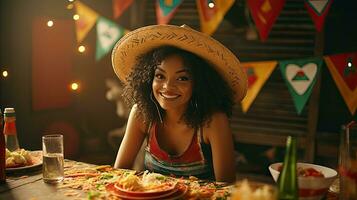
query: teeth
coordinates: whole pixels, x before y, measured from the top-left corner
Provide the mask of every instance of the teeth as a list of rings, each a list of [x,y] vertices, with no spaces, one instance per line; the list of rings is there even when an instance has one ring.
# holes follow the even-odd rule
[[[164,98],[171,99],[176,98],[180,95],[169,95],[161,93],[161,97],[162,95]]]

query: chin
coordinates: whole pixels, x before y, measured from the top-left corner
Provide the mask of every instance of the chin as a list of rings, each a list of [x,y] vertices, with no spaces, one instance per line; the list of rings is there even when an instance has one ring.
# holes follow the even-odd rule
[[[184,107],[184,111],[187,107],[182,105],[182,104],[173,103],[169,103],[165,102],[166,103],[159,103],[161,108],[168,111],[171,110],[182,110]]]

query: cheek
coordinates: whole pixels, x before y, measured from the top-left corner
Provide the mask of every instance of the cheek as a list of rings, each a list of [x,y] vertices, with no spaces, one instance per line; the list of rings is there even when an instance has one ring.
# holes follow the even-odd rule
[[[158,94],[157,91],[160,87],[160,84],[154,81],[153,81],[152,85],[152,89],[154,97],[157,99]]]
[[[156,81],[154,80],[152,84],[152,89],[154,93],[155,91],[156,90],[160,88],[160,84]]]
[[[193,90],[192,86],[185,88],[184,90],[187,95],[188,98],[191,98],[193,91]]]

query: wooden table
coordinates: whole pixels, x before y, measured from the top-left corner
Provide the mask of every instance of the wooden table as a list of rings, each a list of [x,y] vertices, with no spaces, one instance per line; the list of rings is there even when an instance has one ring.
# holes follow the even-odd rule
[[[86,194],[78,189],[80,196],[78,197],[68,196],[67,193],[72,191],[68,188],[58,189],[55,184],[47,184],[43,182],[42,177],[42,169],[40,165],[38,167],[28,170],[20,172],[7,174],[7,180],[6,184],[0,186],[0,200],[50,200],[48,199],[55,200],[86,199]],[[73,164],[73,161],[65,161],[65,167]]]
[[[82,190],[77,189],[73,189],[68,187],[61,188],[62,183],[58,184],[48,184],[43,182],[42,175],[42,170],[41,166],[39,166],[30,170],[13,173],[8,174],[7,179],[7,183],[0,186],[0,200],[58,200],[79,200],[88,199],[88,194]],[[88,164],[69,160],[65,160],[65,172],[76,167],[79,168],[91,167],[95,167],[95,165]],[[334,194],[328,193],[324,200],[336,200],[339,198]],[[258,181],[262,180],[254,180],[255,178],[251,176],[246,177],[238,176],[238,179],[248,178],[249,180]]]

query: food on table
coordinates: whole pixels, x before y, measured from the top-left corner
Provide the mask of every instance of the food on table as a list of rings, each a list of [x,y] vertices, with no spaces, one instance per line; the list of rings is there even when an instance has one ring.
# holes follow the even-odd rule
[[[74,161],[65,161],[64,171],[65,177],[63,181],[57,185],[57,189],[66,188],[70,188],[78,190],[77,196],[81,196],[81,191],[84,191],[89,199],[102,199],[109,200],[118,198],[112,198],[112,195],[106,192],[106,185],[116,182],[123,173],[127,173],[132,170],[113,169],[110,165],[92,166],[88,164],[78,163]]]
[[[170,190],[174,188],[177,182],[177,180],[157,173],[150,173],[146,170],[141,177],[137,176],[134,172],[130,173],[126,173],[122,175],[122,176],[118,181],[116,185],[118,188],[126,191],[145,192],[157,192]]]
[[[311,167],[304,168],[302,167],[297,167],[297,173],[299,177],[324,177],[323,173]],[[280,172],[282,171],[282,167],[284,166],[280,165],[278,168],[279,173]]]
[[[134,173],[130,173],[126,175],[124,173],[124,177],[120,179],[119,178],[118,184],[120,187],[129,191],[138,191],[143,189],[142,185],[141,185],[139,177],[133,174]]]
[[[275,189],[271,186],[264,184],[257,184],[251,183],[250,184],[248,180],[244,180],[242,181],[237,183],[235,187],[232,191],[231,200],[276,200],[277,198],[277,193]]]
[[[12,152],[7,149],[6,150],[6,158],[5,156],[6,162],[6,168],[14,168],[19,167],[28,166],[33,164],[33,159],[29,151],[25,150],[26,149],[21,149],[13,151]]]
[[[298,176],[305,177],[324,177],[323,173],[313,168],[299,168],[297,169],[298,171]]]
[[[84,167],[83,164],[76,162],[69,168],[68,160],[65,164],[65,179],[58,185],[58,189],[63,188],[70,188],[78,190],[78,197],[82,195],[80,191],[84,191],[88,199],[116,200],[121,198],[111,191],[114,189],[119,191],[120,184],[125,184],[124,188],[132,189],[132,191],[123,189],[121,194],[139,196],[143,194],[145,198],[149,195],[156,195],[171,194],[176,195],[178,190],[180,195],[184,195],[183,199],[216,199],[222,200],[229,199],[232,186],[225,183],[218,183],[210,181],[204,181],[193,177],[187,178],[175,178],[156,173],[148,172],[137,172],[132,170],[120,169],[114,169],[109,166],[88,166]],[[171,186],[175,186],[174,190],[168,192],[166,189],[171,189]],[[181,187],[185,190],[180,190]]]

